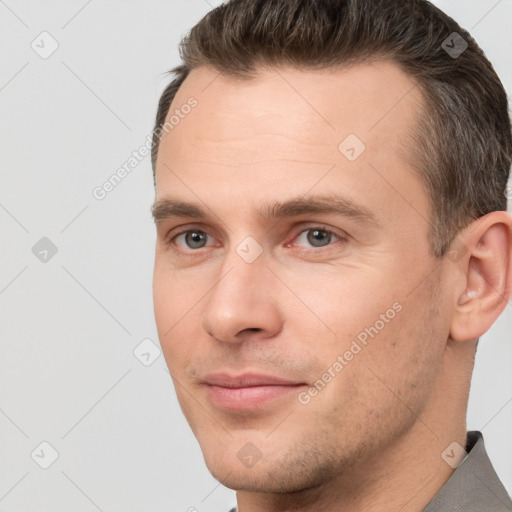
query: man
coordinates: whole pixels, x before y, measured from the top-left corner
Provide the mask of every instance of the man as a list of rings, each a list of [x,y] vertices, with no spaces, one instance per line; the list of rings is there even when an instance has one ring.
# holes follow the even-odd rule
[[[154,290],[155,315],[160,340],[183,412],[200,445],[209,471],[224,485],[237,491],[238,512],[319,511],[510,511],[512,504],[487,457],[480,432],[467,433],[465,417],[477,341],[500,316],[512,294],[512,218],[506,211],[506,188],[512,156],[512,138],[505,91],[490,63],[467,32],[425,0],[232,0],[208,13],[181,43],[184,64],[173,70],[177,74],[160,99],[154,135],[153,160],[156,190],[153,212],[157,226]]]

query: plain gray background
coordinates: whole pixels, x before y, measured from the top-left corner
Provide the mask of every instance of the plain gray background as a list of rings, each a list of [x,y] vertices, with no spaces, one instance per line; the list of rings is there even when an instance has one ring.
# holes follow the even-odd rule
[[[102,184],[143,144],[151,130],[159,95],[169,80],[163,73],[179,63],[177,47],[181,35],[219,2],[200,0],[133,1],[109,0],[36,1],[0,0],[0,93],[1,111],[0,194],[0,442],[0,512],[81,511],[187,511],[192,507],[201,512],[227,511],[235,502],[234,492],[221,486],[206,470],[199,447],[181,413],[163,357],[158,355],[158,343],[152,308],[151,283],[155,234],[149,211],[154,194],[149,156],[102,200],[95,199],[91,191]],[[483,431],[489,454],[508,491],[512,493],[512,307],[510,303],[496,325],[481,339],[470,401],[467,427]],[[508,92],[512,91],[512,0],[448,0],[435,2],[470,30],[495,66]],[[49,443],[59,456],[46,470],[41,467],[52,462],[52,449],[41,442]],[[147,339],[140,349],[142,362],[132,352]]]

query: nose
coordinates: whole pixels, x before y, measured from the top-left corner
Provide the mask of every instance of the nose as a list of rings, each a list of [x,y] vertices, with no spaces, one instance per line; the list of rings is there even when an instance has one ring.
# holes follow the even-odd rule
[[[267,261],[263,253],[252,263],[245,262],[233,249],[230,254],[224,260],[221,271],[216,278],[216,283],[206,298],[202,320],[202,327],[211,336],[222,342],[237,344],[248,338],[255,339],[271,338],[280,332],[283,322],[279,299],[279,281],[267,266]]]

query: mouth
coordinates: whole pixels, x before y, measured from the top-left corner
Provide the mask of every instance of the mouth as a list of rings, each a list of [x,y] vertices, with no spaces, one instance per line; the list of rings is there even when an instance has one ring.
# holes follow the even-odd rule
[[[307,385],[302,382],[296,382],[283,379],[273,376],[257,374],[246,374],[232,377],[224,373],[222,374],[212,374],[205,377],[204,382],[205,387],[208,398],[213,404],[223,409],[240,411],[260,408],[273,402],[280,398],[284,399],[296,396],[298,389]]]

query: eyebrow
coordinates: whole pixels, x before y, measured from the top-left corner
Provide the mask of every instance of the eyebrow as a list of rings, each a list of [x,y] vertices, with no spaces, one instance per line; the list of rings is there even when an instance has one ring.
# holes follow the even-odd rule
[[[262,220],[268,221],[308,214],[332,214],[347,217],[363,223],[372,224],[379,226],[376,215],[366,207],[355,202],[349,198],[332,195],[316,195],[307,197],[296,197],[283,202],[274,202],[265,206],[257,212]],[[198,205],[171,198],[166,198],[155,201],[152,207],[152,213],[155,223],[174,217],[187,217],[197,219],[205,219],[209,217],[206,211]]]

